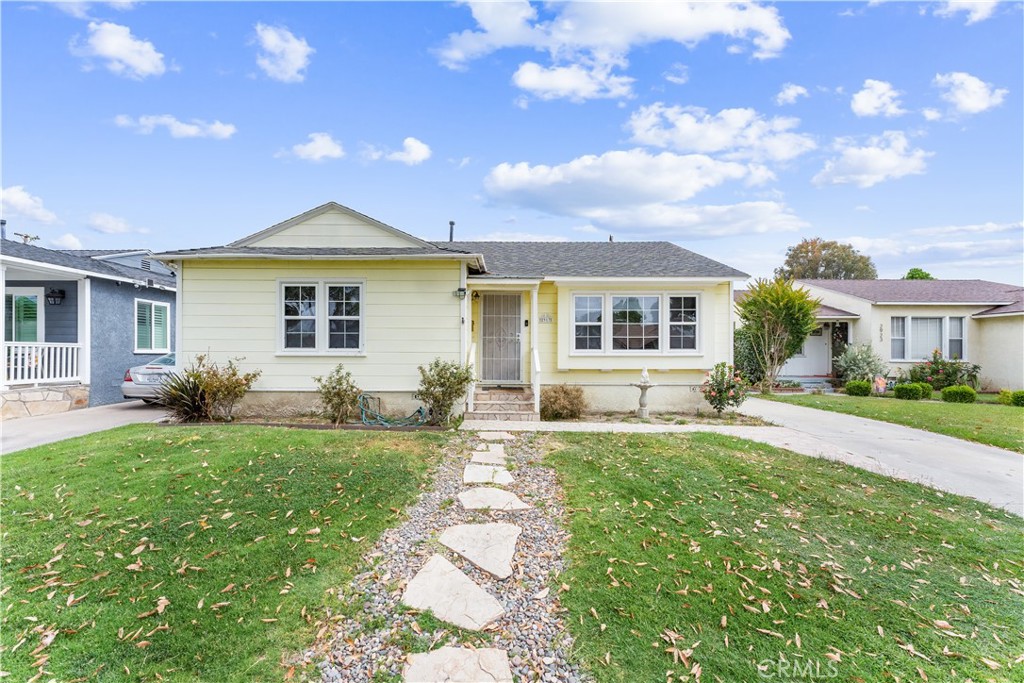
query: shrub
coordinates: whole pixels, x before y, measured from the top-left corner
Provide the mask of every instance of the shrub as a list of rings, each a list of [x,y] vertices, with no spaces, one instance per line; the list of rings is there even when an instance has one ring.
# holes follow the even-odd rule
[[[735,367],[749,384],[755,385],[760,383],[763,378],[763,372],[758,361],[749,329],[745,327],[738,327],[734,333],[734,355]]]
[[[1024,390],[1017,390],[1012,393],[1012,397],[1011,399],[1012,405],[1020,407],[1024,407]]]
[[[720,416],[727,407],[737,407],[742,404],[746,397],[746,392],[749,387],[735,367],[723,362],[717,364],[707,375],[701,387],[701,391],[705,399]]]
[[[921,390],[921,399],[931,399],[932,395],[933,389],[931,385],[925,382],[920,382],[916,383],[920,388]]]
[[[799,351],[804,342],[817,325],[815,316],[820,300],[812,298],[806,289],[796,286],[792,280],[777,278],[772,281],[758,279],[750,286],[745,295],[736,304],[737,314],[750,339],[754,357],[762,374],[760,384],[762,392],[769,393],[784,363]]]
[[[1013,405],[1013,396],[1014,392],[1008,389],[1000,389],[997,399],[996,403],[1003,405]]]
[[[452,361],[446,361],[436,358],[427,367],[419,366],[421,377],[419,388],[413,397],[426,405],[429,424],[444,425],[449,424],[453,405],[456,400],[465,394],[473,380],[472,371],[468,366]]]
[[[871,381],[877,376],[886,376],[888,369],[881,358],[876,355],[869,344],[851,345],[846,346],[843,352],[833,361],[833,367],[847,380]]]
[[[896,398],[904,400],[918,400],[922,398],[921,387],[916,383],[908,383],[904,384],[899,384],[894,387],[893,391]],[[929,394],[931,390],[929,386]]]
[[[942,388],[942,399],[944,402],[957,403],[974,403],[976,399],[976,391],[971,387],[964,385],[954,385]]]
[[[358,408],[358,397],[362,392],[352,380],[351,372],[345,371],[343,364],[339,364],[325,377],[318,376],[313,378],[317,385],[323,415],[337,425],[348,420],[350,414],[355,412]]]
[[[220,367],[203,355],[198,355],[193,363],[181,373],[171,375],[160,388],[157,401],[165,406],[179,421],[188,422],[204,420],[231,420],[234,407],[262,373],[258,370],[242,374],[233,360],[229,360],[226,367]]]
[[[850,380],[845,385],[846,394],[853,396],[870,396],[872,385],[870,382],[862,380]]]
[[[541,419],[546,421],[572,419],[579,419],[587,409],[588,405],[582,387],[574,385],[560,384],[546,387],[541,391],[540,413]]]
[[[909,372],[909,379],[914,382],[927,382],[936,390],[941,390],[947,386],[962,385],[977,387],[981,366],[960,360],[942,358],[941,350],[935,349],[930,360],[913,365]]]

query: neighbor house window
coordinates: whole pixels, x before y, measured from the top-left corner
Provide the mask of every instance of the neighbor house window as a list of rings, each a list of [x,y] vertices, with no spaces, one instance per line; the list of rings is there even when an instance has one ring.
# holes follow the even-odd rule
[[[890,342],[891,360],[921,361],[930,358],[936,349],[945,357],[950,358],[963,359],[966,351],[965,338],[965,317],[907,317],[891,317]]]
[[[571,328],[574,353],[677,353],[696,352],[698,347],[699,296],[659,293],[629,294],[607,293],[579,293],[572,296],[573,310]]]
[[[949,322],[948,345],[948,357],[952,359],[962,359],[964,356],[964,317],[950,317]]]
[[[612,350],[658,350],[660,338],[660,296],[612,296]]]
[[[357,353],[363,348],[363,334],[362,313],[363,285],[359,283],[317,281],[308,282],[282,283],[280,292],[281,300],[281,350],[285,352],[310,353]]]
[[[574,296],[574,349],[581,351],[600,351],[602,346],[603,296]]]
[[[135,299],[135,353],[169,353],[170,325],[170,305],[167,303]]]
[[[891,320],[891,359],[902,359],[906,358],[906,317],[893,317]]]

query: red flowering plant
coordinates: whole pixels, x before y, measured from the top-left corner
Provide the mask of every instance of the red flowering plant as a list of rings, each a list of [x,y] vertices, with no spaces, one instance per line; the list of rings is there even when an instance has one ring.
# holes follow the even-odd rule
[[[738,407],[745,400],[749,385],[732,365],[723,362],[718,364],[708,373],[701,387],[701,391],[705,399],[716,412],[720,416],[727,407]]]
[[[958,359],[949,359],[943,358],[941,350],[934,349],[931,359],[914,365],[907,375],[910,382],[921,382],[931,384],[934,389],[940,390],[948,386],[963,385],[977,387],[981,366]]]

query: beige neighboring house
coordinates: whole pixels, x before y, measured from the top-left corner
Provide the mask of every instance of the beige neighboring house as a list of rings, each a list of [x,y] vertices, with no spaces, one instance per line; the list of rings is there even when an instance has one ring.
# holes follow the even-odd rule
[[[981,382],[984,389],[1024,389],[1024,287],[979,280],[799,280],[799,284],[823,302],[817,317],[821,325],[815,335],[808,339],[802,354],[790,360],[783,369],[782,377],[826,376],[831,372],[832,338],[856,344],[869,343],[877,354],[889,365],[892,375],[930,357],[934,349],[939,349],[946,358],[956,357],[981,366]]]
[[[202,353],[221,363],[240,356],[242,368],[263,371],[247,400],[247,409],[280,412],[311,409],[315,404],[314,380],[341,362],[364,391],[382,397],[390,412],[410,412],[420,377],[417,368],[437,358],[473,365],[477,381],[463,407],[475,417],[537,418],[541,387],[563,383],[583,386],[594,410],[628,410],[637,407],[639,392],[633,385],[646,367],[655,386],[649,393],[651,410],[668,410],[698,405],[704,373],[719,362],[732,360],[733,284],[748,275],[668,242],[428,242],[332,202],[222,247],[183,250],[158,255],[179,274],[178,358],[184,363]]]

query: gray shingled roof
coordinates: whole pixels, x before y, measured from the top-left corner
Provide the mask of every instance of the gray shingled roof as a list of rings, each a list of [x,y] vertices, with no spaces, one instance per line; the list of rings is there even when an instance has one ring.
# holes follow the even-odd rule
[[[3,240],[0,244],[0,251],[6,256],[89,272],[99,277],[122,280],[127,279],[143,282],[152,280],[157,284],[172,288],[176,287],[176,278],[106,261],[98,261],[88,256],[84,256],[62,250],[54,250],[10,240]]]
[[[1024,296],[1022,299],[1007,305],[999,306],[974,314],[973,317],[981,317],[1001,315],[1024,313]]]
[[[60,251],[73,254],[73,255],[86,257],[107,256],[122,254],[137,254],[141,252],[147,252],[150,250],[144,249],[61,249]]]
[[[431,246],[427,247],[273,247],[222,246],[179,250],[157,254],[155,258],[166,259],[186,258],[196,256],[243,256],[255,258],[272,258],[276,256],[307,256],[312,257],[333,256],[342,257],[365,256],[370,257],[412,255],[437,255],[450,254],[454,251]]]
[[[821,318],[859,318],[859,315],[842,309],[822,304],[820,303],[816,312],[816,317]],[[733,296],[735,302],[742,300],[747,294],[749,290],[736,289]]]
[[[668,242],[505,242],[458,241],[434,243],[439,246],[484,256],[487,272],[473,277],[520,278],[563,277],[685,277],[748,278],[747,274]]]
[[[825,289],[858,297],[873,302],[916,303],[975,303],[1008,304],[1020,301],[1024,293],[1023,287],[981,280],[821,280],[806,279],[799,282]]]

